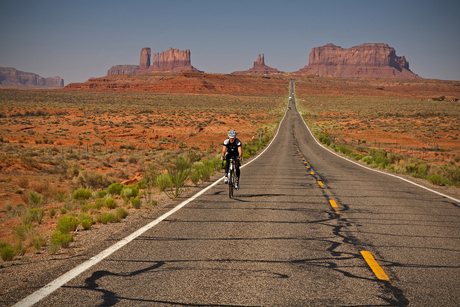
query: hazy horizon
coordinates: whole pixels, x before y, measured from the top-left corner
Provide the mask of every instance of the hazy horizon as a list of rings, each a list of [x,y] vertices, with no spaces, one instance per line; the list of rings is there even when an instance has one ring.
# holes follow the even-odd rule
[[[12,67],[18,70],[35,73],[43,77],[61,76],[66,84],[85,81],[92,77],[103,77],[113,65],[138,65],[142,47],[150,47],[153,52],[165,51],[171,48],[191,51],[191,64],[198,69],[210,73],[228,73],[250,69],[259,54],[265,54],[265,63],[269,66],[285,72],[296,71],[307,65],[310,49],[330,43],[347,49],[365,43],[384,43],[394,48],[397,56],[405,56],[409,63],[411,71],[423,78],[460,81],[460,40],[459,1],[393,1],[360,1],[356,0],[344,1],[241,1],[183,0],[161,1],[106,1],[17,1],[3,0],[0,5],[0,67]]]

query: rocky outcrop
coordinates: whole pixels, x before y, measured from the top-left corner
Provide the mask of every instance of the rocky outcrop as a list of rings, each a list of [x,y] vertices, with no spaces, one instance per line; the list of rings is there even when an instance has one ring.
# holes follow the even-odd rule
[[[150,66],[151,49],[147,47],[141,50],[140,60],[139,67],[141,70],[145,70],[149,68]]]
[[[8,68],[0,67],[0,85],[7,86],[15,86],[38,87],[64,87],[64,80],[60,77],[51,77],[45,78],[33,73],[19,71],[13,68]]]
[[[107,71],[107,75],[116,75],[123,74],[132,75],[136,74],[139,70],[139,66],[137,65],[114,65],[116,66],[113,66]]]
[[[265,65],[264,58],[264,54],[262,54],[262,57],[259,53],[257,60],[254,63],[253,67],[250,69],[246,71],[236,71],[232,73],[237,75],[253,73],[256,74],[270,74],[283,73],[283,72],[269,66]]]
[[[409,70],[409,63],[404,56],[397,56],[394,48],[382,43],[372,43],[361,45],[346,49],[330,44],[320,47],[313,48],[309,57],[309,65],[294,73],[323,75],[327,75],[344,78],[366,79],[367,78],[397,78],[412,79],[420,77]]]
[[[170,49],[166,51],[162,51],[161,53],[153,52],[153,57],[152,57],[151,48],[146,47],[141,50],[139,66],[135,65],[119,65],[113,66],[108,70],[107,75],[127,74],[130,75],[161,71],[181,72],[183,71],[204,72],[197,69],[191,65],[191,55],[190,50],[181,51],[178,49]],[[151,57],[153,59],[151,64]]]
[[[191,66],[191,55],[190,50],[181,51],[177,49],[170,48],[169,50],[159,53],[155,52],[153,54],[153,61],[151,66],[150,63],[150,48],[143,48],[141,52],[140,68],[137,73],[145,73],[157,71],[165,71],[180,72],[184,71],[203,72]]]

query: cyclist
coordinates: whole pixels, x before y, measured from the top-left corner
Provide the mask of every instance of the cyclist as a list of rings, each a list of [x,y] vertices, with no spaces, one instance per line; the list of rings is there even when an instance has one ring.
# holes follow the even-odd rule
[[[236,138],[237,133],[234,129],[228,132],[228,138],[223,143],[221,159],[222,162],[225,156],[226,161],[225,168],[225,174],[224,183],[227,184],[228,182],[228,174],[230,162],[230,158],[232,157],[235,159],[236,177],[236,183],[235,187],[238,191],[239,189],[240,168],[240,163],[242,155],[242,144],[240,140]]]

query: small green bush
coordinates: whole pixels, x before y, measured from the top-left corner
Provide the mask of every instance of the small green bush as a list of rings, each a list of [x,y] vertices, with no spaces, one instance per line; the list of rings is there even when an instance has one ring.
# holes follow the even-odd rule
[[[60,213],[62,214],[66,214],[67,213],[67,209],[65,208],[60,208]]]
[[[29,204],[32,206],[39,206],[43,201],[43,195],[40,194],[36,192],[31,190],[30,192],[29,190],[28,196],[29,200]]]
[[[319,139],[320,142],[328,146],[330,146],[331,142],[330,138],[324,135],[320,135],[318,139]]]
[[[155,181],[155,185],[161,190],[159,191],[164,191],[168,188],[172,186],[172,184],[171,179],[168,173],[162,173],[157,177]]]
[[[131,198],[131,202],[134,208],[136,209],[140,209],[141,205],[141,203],[142,203],[140,198],[136,197],[132,197],[134,198]]]
[[[51,244],[53,245],[60,246],[64,248],[67,248],[73,240],[73,236],[70,234],[61,232],[60,230],[56,230],[56,231],[52,233],[51,238]]]
[[[103,198],[107,195],[107,191],[103,190],[99,190],[95,192],[95,198],[98,199]]]
[[[137,197],[139,194],[139,188],[135,185],[125,185],[127,186],[123,186],[122,191],[121,189],[120,196],[123,196],[121,197],[129,199],[132,197]]]
[[[100,209],[104,206],[105,202],[105,199],[99,198],[101,199],[96,199],[95,202],[94,207],[93,205],[94,208],[99,210]]]
[[[24,215],[22,216],[22,220],[24,224],[29,224],[32,222],[36,222],[39,224],[41,224],[43,220],[44,216],[44,210],[40,208],[34,208],[26,211]]]
[[[50,217],[54,217],[56,214],[56,208],[52,207],[49,209],[49,213]]]
[[[13,247],[12,248],[9,244],[1,248],[0,252],[1,254],[1,259],[4,261],[9,261],[13,260],[16,254],[16,252]]]
[[[123,208],[117,208],[116,213],[116,218],[119,222],[122,219],[126,218],[129,214],[129,212]]]
[[[105,206],[110,209],[113,209],[117,207],[117,202],[112,198],[107,198],[105,201]]]
[[[351,150],[348,146],[344,145],[340,145],[338,149],[339,151],[340,152],[344,154],[345,155],[350,155],[351,151]],[[327,145],[329,145],[328,143]]]
[[[80,222],[78,219],[73,216],[69,215],[68,215],[60,218],[59,219],[57,225],[58,230],[63,233],[70,233],[71,231],[75,231],[77,227]]]
[[[109,194],[116,195],[120,194],[121,190],[123,189],[123,185],[119,183],[113,183],[108,187],[107,191]]]
[[[82,221],[81,219],[81,224],[85,230],[90,230],[93,224],[93,221],[90,219],[83,219]]]
[[[371,156],[366,156],[364,157],[363,157],[361,161],[367,164],[371,164],[373,160]]]
[[[93,208],[93,205],[89,204],[87,204],[82,206],[81,207],[81,211],[86,213],[87,212],[92,208]]]
[[[89,199],[90,197],[91,199],[92,194],[90,189],[89,189],[80,188],[75,191],[74,191],[73,195],[73,199],[77,201],[84,201]]]
[[[93,216],[85,213],[80,213],[79,216],[79,220],[81,221],[87,219],[91,220],[92,222],[93,220]]]
[[[104,224],[105,224],[116,221],[116,217],[114,213],[110,212],[111,213],[103,214],[101,217],[101,223]]]
[[[429,177],[428,180],[434,185],[443,185],[447,182],[446,181],[442,176],[436,174]]]
[[[147,186],[144,179],[141,179],[137,184],[138,188],[141,189],[146,189],[147,187]]]

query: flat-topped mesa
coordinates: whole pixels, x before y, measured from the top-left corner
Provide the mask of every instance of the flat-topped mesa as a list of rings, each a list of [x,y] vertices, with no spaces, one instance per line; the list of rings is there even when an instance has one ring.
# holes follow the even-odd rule
[[[264,54],[259,54],[257,59],[254,63],[253,68],[250,69],[246,71],[237,71],[230,73],[233,74],[239,75],[244,74],[251,74],[249,73],[258,74],[272,74],[283,73],[283,72],[269,66],[265,65],[264,58]]]
[[[177,49],[170,48],[169,50],[160,52],[153,52],[153,56],[152,58],[151,48],[145,47],[141,49],[139,65],[117,65],[113,66],[108,70],[107,75],[124,74],[128,74],[130,75],[147,73],[157,71],[165,71],[180,72],[185,71],[204,72],[194,68],[191,64],[191,54],[190,50],[181,51]]]
[[[153,55],[153,61],[151,66],[149,67],[146,65],[141,65],[139,71],[136,73],[146,73],[156,71],[168,71],[179,72],[186,71],[203,72],[191,66],[191,53],[189,49],[182,51],[175,49],[171,48],[168,50],[160,53],[154,52]],[[148,60],[150,66],[150,48],[144,48],[142,52],[147,53],[144,49],[148,49]],[[141,51],[141,62],[143,62],[142,58],[143,54]],[[144,56],[144,62],[147,57],[145,54]]]
[[[121,75],[123,74],[132,75],[136,74],[139,70],[139,66],[137,65],[114,65],[107,71],[107,75]]]
[[[0,67],[0,85],[7,86],[42,87],[64,87],[64,82],[63,78],[57,76],[55,77],[49,77],[45,78],[38,75],[34,73],[19,71],[13,68]]]
[[[409,70],[409,63],[404,56],[397,56],[394,48],[382,43],[368,43],[346,49],[330,44],[326,44],[325,46],[312,48],[309,57],[309,64],[295,73],[327,75],[344,78],[354,78],[358,79],[373,78],[421,78]]]

